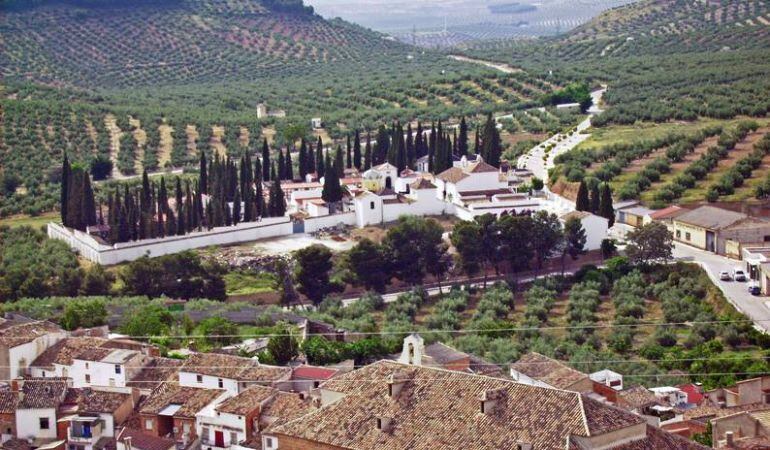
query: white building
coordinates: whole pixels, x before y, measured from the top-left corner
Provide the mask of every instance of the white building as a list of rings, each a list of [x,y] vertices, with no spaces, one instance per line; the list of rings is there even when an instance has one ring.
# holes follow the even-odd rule
[[[563,224],[570,218],[577,218],[581,223],[586,235],[586,242],[584,248],[586,250],[597,250],[601,248],[601,242],[608,237],[609,221],[605,218],[586,211],[573,211],[559,217]]]
[[[651,388],[649,390],[655,394],[655,397],[673,407],[682,406],[686,405],[688,402],[688,394],[677,387],[666,386]]]
[[[55,324],[47,321],[21,321],[0,319],[0,379],[6,380],[25,375],[31,363],[50,347],[66,337],[67,333]]]
[[[73,446],[79,450],[93,450],[102,448],[106,440],[110,440],[115,437],[116,426],[126,421],[133,412],[138,396],[136,392],[129,388],[106,388],[94,389],[87,388],[78,390],[73,390],[70,397],[77,397],[77,413],[59,420],[67,422],[67,442],[69,446]]]
[[[75,387],[105,386],[118,387],[125,387],[127,382],[142,370],[149,357],[138,351],[97,347],[87,349],[82,351],[74,357],[69,373]]]
[[[606,369],[589,374],[591,380],[604,385],[613,389],[617,391],[623,391],[623,375],[619,373]]]
[[[287,367],[282,367],[260,364],[258,360],[223,354],[209,353],[193,353],[179,369],[179,385],[182,386],[211,389],[223,389],[232,395],[237,395],[248,387],[255,384],[266,385],[272,385],[279,382],[289,380],[291,376],[291,369]]]
[[[479,155],[474,162],[464,157],[453,167],[437,175],[435,180],[437,197],[448,202],[463,205],[464,200],[483,195],[487,196],[511,192],[507,185],[507,181],[501,181],[498,169],[483,161]]]
[[[57,411],[66,396],[69,385],[69,381],[65,379],[39,378],[34,379],[30,378],[20,382],[19,402],[16,409],[16,438],[27,439],[40,445],[54,441],[57,437]]]

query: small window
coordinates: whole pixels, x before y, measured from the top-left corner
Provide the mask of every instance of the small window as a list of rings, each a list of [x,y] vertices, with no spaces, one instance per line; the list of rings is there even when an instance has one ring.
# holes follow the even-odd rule
[[[691,239],[691,235],[688,231],[685,235],[685,239],[688,241],[692,240]]]
[[[203,383],[203,376],[201,375],[196,375],[196,379],[197,383]]]
[[[314,388],[318,388],[320,386],[320,382],[318,381],[314,381],[313,384]]]
[[[219,388],[223,388],[223,381],[220,377],[218,380],[218,386]]]
[[[681,238],[681,230],[676,230],[676,238]]]
[[[270,437],[266,437],[265,440],[265,446],[268,448],[273,448],[273,439]]]
[[[90,384],[91,382],[91,378],[90,374],[85,374],[85,383]]]
[[[770,242],[770,235],[766,235],[763,237],[763,241],[766,242]]]
[[[85,362],[85,369],[89,369],[89,363],[87,362]]]
[[[145,429],[148,430],[152,430],[153,428],[153,420],[151,419],[146,419],[145,422]]]
[[[121,374],[122,370],[121,366],[119,365],[115,365],[115,374]]]
[[[231,432],[230,435],[230,444],[233,445],[237,444],[238,441],[237,432]]]
[[[375,209],[375,202],[371,201],[373,202],[370,202],[370,209],[373,210]]]
[[[42,430],[48,430],[50,427],[50,423],[49,418],[39,418],[39,428]]]

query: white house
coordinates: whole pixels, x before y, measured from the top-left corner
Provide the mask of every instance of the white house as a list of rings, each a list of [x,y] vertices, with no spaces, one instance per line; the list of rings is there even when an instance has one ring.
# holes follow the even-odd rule
[[[623,375],[619,373],[612,371],[608,369],[604,369],[590,374],[589,376],[591,380],[604,385],[613,389],[617,391],[623,391]]]
[[[289,380],[291,376],[291,368],[260,364],[258,360],[223,354],[209,353],[193,353],[179,369],[179,385],[183,386],[212,389],[223,389],[232,395],[236,395],[251,385],[257,384],[269,386],[279,382]]]
[[[74,357],[69,373],[75,387],[106,386],[125,387],[127,382],[140,372],[149,358],[140,351],[97,347],[83,350]]]
[[[278,393],[276,389],[264,386],[254,385],[244,390],[238,395],[228,398],[217,404],[211,404],[196,414],[196,420],[197,432],[204,447],[210,446],[228,449],[239,444],[253,436],[254,428],[254,423],[264,405]]]
[[[69,381],[61,378],[57,379],[49,378],[42,379],[38,378],[31,378],[20,381],[19,402],[16,409],[16,432],[17,438],[30,440],[42,445],[54,441],[57,437],[57,410],[65,399],[69,385]]]
[[[25,375],[31,363],[50,347],[67,336],[67,332],[51,322],[45,321],[21,321],[0,319],[0,379],[6,380]]]
[[[560,219],[564,224],[569,218],[577,218],[581,223],[586,235],[586,242],[584,248],[586,250],[597,250],[601,248],[601,242],[606,239],[609,227],[609,221],[605,218],[586,211],[573,211],[561,216]]]
[[[135,401],[138,397],[131,388],[105,388],[97,389],[86,388],[72,390],[68,398],[77,397],[77,413],[59,421],[67,421],[67,442],[78,449],[89,450],[98,449],[104,443],[104,439],[110,439],[115,437],[116,425],[121,424],[134,412]]]
[[[682,406],[686,405],[688,402],[688,394],[677,387],[666,386],[662,387],[656,387],[648,389],[655,394],[655,397],[673,407]]]
[[[435,180],[437,197],[443,200],[461,205],[463,204],[463,196],[468,197],[483,195],[491,195],[510,191],[507,185],[507,180],[501,181],[498,169],[483,161],[478,155],[475,161],[468,161],[465,156],[453,167],[437,175]]]
[[[107,339],[95,337],[87,337],[69,337],[61,340],[46,350],[31,363],[28,370],[32,377],[70,377],[70,372],[73,361],[73,356],[78,354],[86,349],[100,347],[106,343]]]

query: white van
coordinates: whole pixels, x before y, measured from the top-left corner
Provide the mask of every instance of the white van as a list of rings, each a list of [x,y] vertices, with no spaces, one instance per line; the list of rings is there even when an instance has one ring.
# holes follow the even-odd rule
[[[747,280],[747,277],[745,272],[742,268],[738,267],[735,267],[732,272],[732,277],[734,281],[736,281],[743,282]]]

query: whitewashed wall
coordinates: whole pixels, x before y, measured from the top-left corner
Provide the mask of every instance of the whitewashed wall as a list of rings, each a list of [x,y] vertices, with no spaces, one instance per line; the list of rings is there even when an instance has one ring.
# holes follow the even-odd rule
[[[356,224],[356,217],[355,212],[351,211],[345,213],[315,217],[311,217],[304,220],[304,229],[305,233],[311,233],[323,228],[334,227],[341,223],[352,226]],[[291,234],[291,230],[290,232],[286,234]]]
[[[289,235],[293,233],[292,224],[287,216],[277,218],[265,218],[258,222],[241,223],[235,226],[227,227],[220,227],[205,231],[191,233],[183,236],[153,239],[108,245],[101,244],[92,237],[80,231],[66,228],[59,224],[49,223],[47,228],[49,238],[62,240],[66,242],[86,259],[105,265],[110,265],[137,259],[145,255],[155,257],[213,245],[225,245],[242,242],[246,242],[273,237]]]

